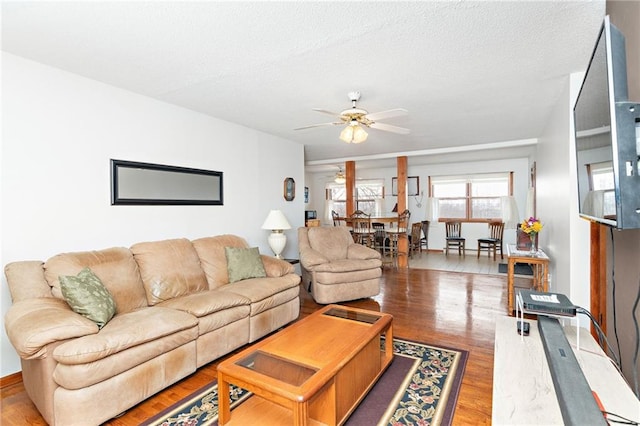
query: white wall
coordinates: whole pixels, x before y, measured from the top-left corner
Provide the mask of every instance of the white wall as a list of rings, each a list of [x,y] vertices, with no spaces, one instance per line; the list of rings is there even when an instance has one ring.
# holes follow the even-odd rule
[[[566,294],[573,303],[588,309],[590,305],[589,260],[590,234],[588,221],[579,218],[578,211],[577,177],[573,130],[573,106],[582,82],[583,74],[576,74],[569,77],[559,101],[550,117],[546,130],[540,141],[537,152],[537,214],[546,225],[540,235],[540,241],[550,258],[551,291]],[[584,317],[580,319],[582,326],[588,326],[588,319]]]
[[[514,172],[514,194],[521,217],[524,217],[527,190],[529,179],[529,159],[525,158],[516,159],[457,163],[448,163],[425,165],[408,165],[407,176],[420,176],[420,191],[424,192],[424,197],[408,197],[407,206],[411,213],[411,222],[418,222],[426,218],[426,205],[428,177],[458,174],[475,174],[497,172]],[[325,200],[324,188],[327,183],[332,181],[331,173],[323,172],[306,174],[306,183],[310,188],[310,202],[306,208],[316,210],[319,216],[323,215]],[[390,213],[397,201],[397,197],[391,195],[391,179],[397,175],[396,168],[375,168],[358,170],[356,165],[356,179],[369,179],[380,178],[385,180],[385,211]],[[475,249],[475,241],[479,238],[487,236],[487,223],[464,223],[463,228],[463,234],[467,240],[467,249]],[[445,248],[445,231],[443,223],[431,223],[429,233],[429,248],[437,250]],[[515,229],[506,229],[504,237],[505,243],[515,243]],[[416,206],[419,201],[422,207]]]
[[[573,106],[580,90],[585,72],[575,73],[570,76],[569,124],[570,142],[570,179],[572,183],[570,187],[570,199],[569,210],[570,216],[569,225],[570,229],[569,242],[570,295],[572,302],[590,310],[590,269],[591,255],[590,222],[579,217],[579,197],[577,184],[578,180],[577,172],[578,168],[576,156],[573,111]],[[589,327],[591,322],[584,316],[580,318],[581,326]]]
[[[263,253],[271,254],[267,242],[268,231],[260,229],[269,209],[282,209],[292,225],[284,255],[297,258],[297,227],[304,225],[303,209],[304,154],[302,145],[155,100],[2,52],[2,147],[0,169],[1,227],[0,264],[29,259],[44,260],[60,252],[99,249],[167,238],[193,238],[229,233],[240,235]],[[224,171],[224,206],[111,206],[109,164],[111,158]],[[0,296],[2,320],[0,377],[20,370],[19,360],[4,331],[4,316],[12,301],[3,275]],[[298,183],[295,200],[287,203],[283,197],[283,179],[290,176]]]

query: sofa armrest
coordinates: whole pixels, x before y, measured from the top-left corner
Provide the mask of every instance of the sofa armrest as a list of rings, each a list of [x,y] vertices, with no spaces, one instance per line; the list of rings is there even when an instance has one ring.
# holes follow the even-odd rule
[[[303,267],[308,270],[312,270],[314,266],[327,263],[329,262],[329,259],[317,251],[309,247],[300,249],[300,261]]]
[[[273,257],[265,255],[261,255],[262,260],[265,270],[267,277],[281,277],[290,274],[295,273],[295,268],[292,264],[287,261]]]
[[[94,322],[72,311],[65,301],[57,298],[34,298],[16,302],[9,309],[5,317],[5,326],[9,339],[21,358],[26,359],[35,359],[44,357],[46,353],[46,346],[54,342],[97,333],[99,329]]]
[[[358,259],[362,260],[369,259],[380,259],[382,255],[378,251],[361,244],[354,243],[348,246],[347,255],[347,259]]]

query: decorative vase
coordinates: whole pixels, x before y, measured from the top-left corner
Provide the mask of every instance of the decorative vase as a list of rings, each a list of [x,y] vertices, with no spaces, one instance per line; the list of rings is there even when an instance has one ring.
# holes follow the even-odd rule
[[[535,233],[531,233],[530,235],[529,233],[530,243],[530,253],[531,255],[535,255],[537,253],[536,240],[536,235]]]

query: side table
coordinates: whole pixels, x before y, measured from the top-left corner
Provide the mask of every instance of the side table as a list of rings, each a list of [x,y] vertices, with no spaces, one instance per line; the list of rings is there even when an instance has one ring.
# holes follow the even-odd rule
[[[508,271],[507,273],[508,281],[508,315],[513,315],[514,309],[514,272],[516,263],[522,263],[531,264],[533,271],[533,288],[538,291],[548,292],[548,269],[549,257],[545,254],[543,250],[539,249],[534,253],[528,251],[517,250],[516,244],[507,244]]]

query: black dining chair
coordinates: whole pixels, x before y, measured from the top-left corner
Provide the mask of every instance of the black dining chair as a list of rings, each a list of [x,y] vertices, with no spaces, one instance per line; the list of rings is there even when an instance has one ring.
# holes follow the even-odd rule
[[[481,251],[487,251],[490,258],[493,251],[493,260],[496,261],[496,253],[499,247],[501,259],[504,259],[503,254],[502,242],[503,238],[504,226],[504,222],[491,222],[488,224],[489,232],[489,236],[487,237],[478,239],[477,252],[477,256],[479,259]]]
[[[446,231],[446,239],[445,256],[447,256],[450,248],[454,248],[458,250],[458,255],[465,255],[465,243],[466,241],[464,237],[462,237],[461,228],[462,224],[458,221],[450,221],[445,223]]]

